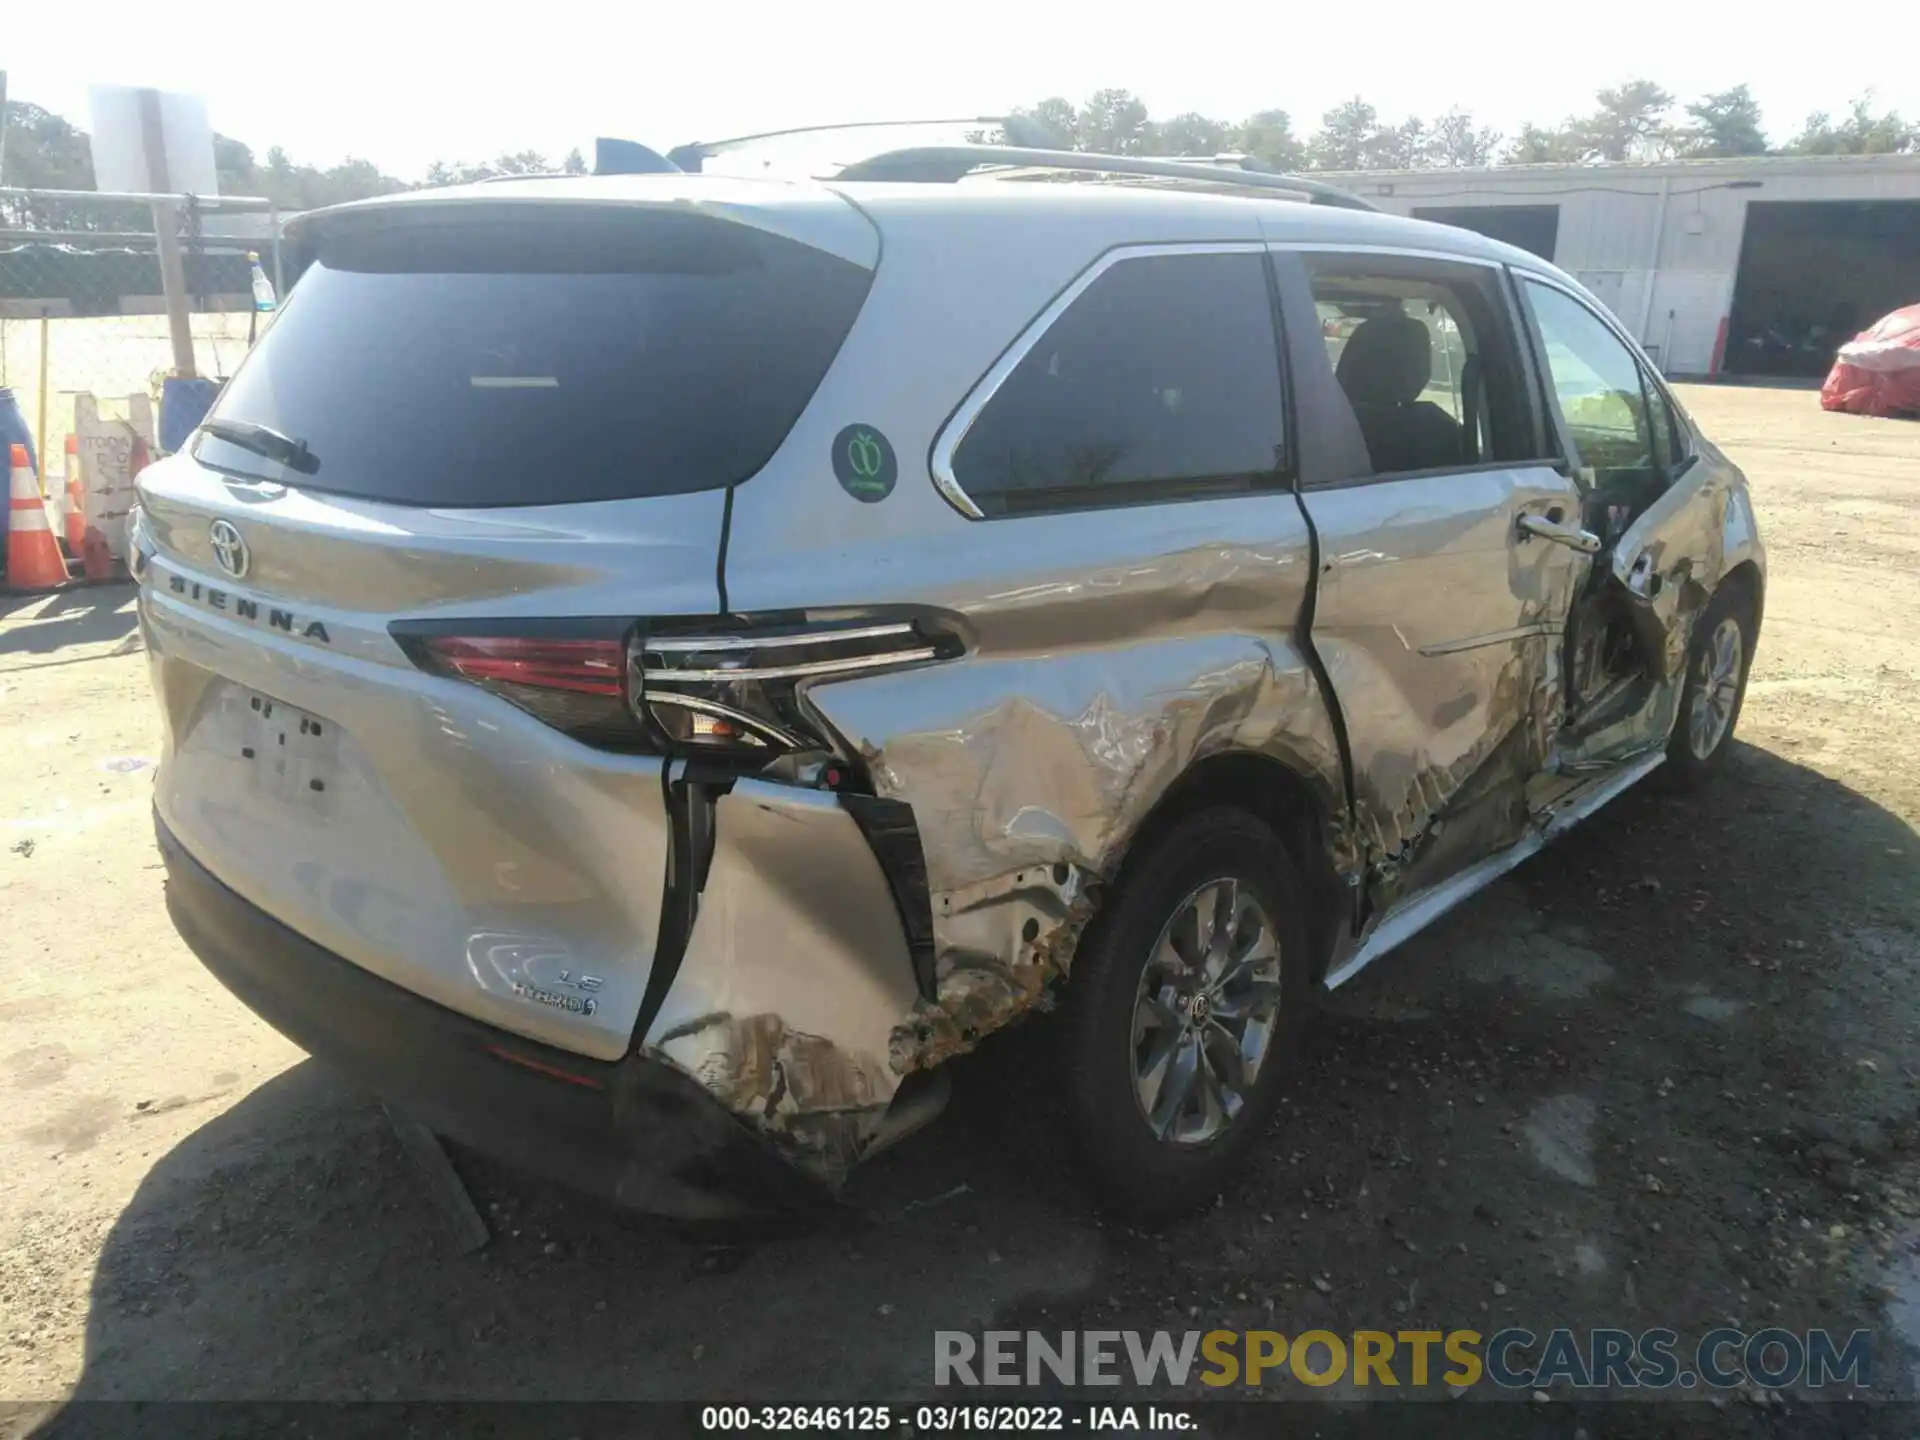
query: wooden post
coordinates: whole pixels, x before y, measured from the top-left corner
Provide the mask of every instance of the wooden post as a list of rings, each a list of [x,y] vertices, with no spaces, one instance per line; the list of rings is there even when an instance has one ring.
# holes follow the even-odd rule
[[[178,202],[171,198],[153,200],[152,207],[163,290],[174,358],[174,373],[192,379],[196,374],[183,263],[178,234]],[[160,91],[150,89],[139,91],[143,141],[151,192],[164,197],[171,189],[160,110]]]
[[[39,324],[39,351],[36,449],[39,462],[39,480],[43,500],[47,494],[48,452],[47,446],[48,402],[50,379],[50,326],[47,307],[43,306]]]

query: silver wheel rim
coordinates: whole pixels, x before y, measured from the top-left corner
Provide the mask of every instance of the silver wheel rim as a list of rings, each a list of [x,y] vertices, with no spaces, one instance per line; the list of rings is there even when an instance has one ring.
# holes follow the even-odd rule
[[[1689,746],[1695,758],[1706,760],[1717,750],[1729,731],[1739,691],[1743,659],[1743,637],[1738,621],[1729,615],[1718,623],[1696,664],[1695,687],[1687,720]]]
[[[1273,922],[1248,888],[1235,879],[1224,877],[1203,882],[1180,903],[1156,940],[1137,990],[1131,1029],[1136,1103],[1145,1122],[1162,1142],[1196,1146],[1214,1140],[1231,1126],[1247,1105],[1277,1033],[1281,995],[1281,954]]]

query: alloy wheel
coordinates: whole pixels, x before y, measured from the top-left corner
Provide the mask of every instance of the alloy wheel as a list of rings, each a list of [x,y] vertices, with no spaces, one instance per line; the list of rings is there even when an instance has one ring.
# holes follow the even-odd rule
[[[1142,1117],[1160,1140],[1179,1145],[1203,1145],[1224,1133],[1246,1106],[1277,1034],[1281,995],[1281,955],[1275,926],[1249,887],[1229,876],[1203,882],[1178,905],[1156,941],[1138,985],[1132,1024],[1135,1097]]]
[[[1696,662],[1696,682],[1687,719],[1689,750],[1702,761],[1714,754],[1728,733],[1739,694],[1744,648],[1742,632],[1737,618],[1729,615],[1720,620]]]

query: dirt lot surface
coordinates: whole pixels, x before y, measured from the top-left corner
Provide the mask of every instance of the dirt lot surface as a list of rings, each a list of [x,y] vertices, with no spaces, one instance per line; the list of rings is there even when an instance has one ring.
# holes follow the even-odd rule
[[[1035,1025],[966,1062],[950,1114],[857,1177],[848,1223],[797,1235],[695,1235],[607,1211],[467,1155],[457,1158],[496,1234],[484,1251],[460,1257],[379,1107],[268,1030],[205,974],[168,925],[147,812],[157,727],[126,590],[11,604],[0,634],[0,1397],[46,1403],[0,1422],[0,1431],[41,1424],[69,1398],[899,1400],[928,1394],[936,1329],[1476,1328],[1578,1326],[1872,1329],[1875,1393],[1911,1395],[1910,1344],[1920,1344],[1920,786],[1920,426],[1825,415],[1806,391],[1699,387],[1685,401],[1750,474],[1772,560],[1766,623],[1736,754],[1715,787],[1683,800],[1643,787],[1329,1000],[1275,1130],[1244,1181],[1207,1213],[1151,1233],[1099,1222],[1050,1142]],[[1706,1420],[1768,1432],[1899,1430],[1789,1389],[1618,1407],[1600,1433],[1688,1433]],[[1296,1419],[1379,1408],[1380,1393],[1284,1383]]]

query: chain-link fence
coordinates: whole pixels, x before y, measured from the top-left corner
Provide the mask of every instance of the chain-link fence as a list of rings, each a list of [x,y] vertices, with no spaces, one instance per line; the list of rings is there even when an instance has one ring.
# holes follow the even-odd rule
[[[0,382],[35,439],[43,481],[57,476],[82,396],[96,397],[101,413],[128,416],[142,396],[152,415],[160,410],[163,381],[178,369],[164,292],[159,223],[174,225],[189,304],[188,328],[195,374],[217,382],[233,372],[260,328],[272,318],[256,310],[249,253],[254,252],[270,281],[279,272],[278,215],[267,200],[238,197],[157,197],[0,189]]]

